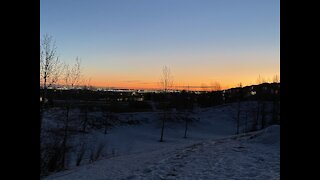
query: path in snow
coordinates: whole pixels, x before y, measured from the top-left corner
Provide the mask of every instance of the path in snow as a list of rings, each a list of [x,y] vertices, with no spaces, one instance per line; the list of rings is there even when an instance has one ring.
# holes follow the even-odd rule
[[[146,168],[141,173],[133,173],[136,174],[130,179],[215,179],[219,180],[232,179],[269,179],[279,179],[280,165],[280,158],[278,144],[269,144],[255,143],[250,140],[245,139],[250,136],[246,136],[239,139],[229,139],[208,141],[192,145],[180,150],[173,151],[168,157]],[[258,136],[254,138],[260,138]]]

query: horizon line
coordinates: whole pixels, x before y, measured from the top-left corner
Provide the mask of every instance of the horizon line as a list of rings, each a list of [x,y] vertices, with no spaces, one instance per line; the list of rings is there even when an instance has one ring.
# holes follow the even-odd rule
[[[184,91],[182,90],[189,91],[220,91],[227,90],[235,88],[239,88],[241,86],[235,86],[226,88],[222,88],[218,90],[212,89],[216,86],[175,86],[172,88],[170,88],[170,90],[177,91]],[[124,87],[110,86],[106,86],[82,85],[81,85],[74,86],[78,88],[85,87],[97,88],[108,90],[147,90],[160,91],[163,89],[161,88],[150,88],[132,87]],[[280,84],[280,80],[279,82],[265,82],[261,83],[253,84],[242,86],[242,88],[250,86],[254,86],[263,84],[267,83],[268,84],[273,84],[275,83]],[[65,85],[61,85],[58,84],[53,86],[67,87]],[[52,87],[48,87],[48,89],[52,89]]]

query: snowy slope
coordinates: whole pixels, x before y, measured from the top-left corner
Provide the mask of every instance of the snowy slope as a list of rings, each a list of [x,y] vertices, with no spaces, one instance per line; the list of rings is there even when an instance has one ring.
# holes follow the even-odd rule
[[[279,179],[280,163],[279,126],[271,126],[261,131],[235,136],[236,126],[235,116],[237,104],[227,104],[225,105],[208,108],[198,108],[192,115],[196,121],[189,125],[188,135],[187,139],[182,138],[184,134],[184,123],[170,122],[165,123],[164,138],[165,142],[159,143],[160,133],[160,123],[159,118],[162,112],[148,112],[126,113],[118,114],[119,118],[124,120],[128,119],[140,121],[140,124],[114,127],[108,130],[108,134],[104,134],[104,130],[91,130],[90,133],[72,135],[72,141],[75,145],[84,141],[89,148],[80,166],[76,167],[75,164],[74,155],[70,154],[68,169],[64,171],[53,174],[44,179]],[[91,148],[97,147],[101,143],[105,145],[100,160],[90,163],[89,159]],[[254,102],[243,103],[242,108],[249,109],[255,106]],[[79,146],[75,146],[75,152]],[[49,118],[46,122],[50,122]]]
[[[280,165],[280,149],[279,144],[280,140],[279,131],[279,126],[272,126],[261,131],[248,134],[208,140],[198,140],[198,142],[193,142],[167,145],[169,144],[162,143],[163,147],[153,151],[148,151],[106,159],[68,171],[63,172],[47,177],[46,179],[126,179],[279,179]]]

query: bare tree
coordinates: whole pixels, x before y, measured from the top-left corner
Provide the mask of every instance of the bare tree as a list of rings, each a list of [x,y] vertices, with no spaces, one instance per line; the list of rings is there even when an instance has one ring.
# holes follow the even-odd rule
[[[45,99],[47,94],[47,89],[48,87],[52,87],[54,85],[58,82],[62,72],[62,64],[60,61],[56,50],[57,48],[54,41],[53,42],[53,37],[46,34],[40,42],[40,84],[44,91],[43,96],[42,98]]]
[[[186,115],[185,120],[185,127],[184,138],[187,138],[188,122],[190,120],[188,118],[188,114],[186,113],[188,113],[186,110],[185,115]],[[189,90],[189,86],[188,84],[187,93],[187,101],[186,105],[187,103],[187,108],[185,109],[188,109],[190,104],[190,99],[189,92],[190,94]]]
[[[256,119],[255,125],[256,123],[258,126],[259,122],[259,119],[262,113],[261,111],[262,111],[264,107],[260,107],[263,106],[263,102],[264,104],[263,100],[262,95],[263,97],[263,91],[260,91],[258,96],[257,103],[257,108],[256,113],[257,111],[256,116],[257,114]],[[262,84],[268,82],[264,79],[266,78],[264,78],[259,75],[258,79],[257,77],[257,82],[258,84]]]
[[[162,68],[162,72],[160,82],[162,90],[166,98],[169,89],[170,90],[172,88],[173,84],[173,77],[170,70],[167,66],[165,66]],[[165,106],[163,115],[162,120],[162,126],[161,131],[160,142],[163,142],[163,135],[165,122],[168,117],[168,108],[167,106],[168,102],[165,102]]]
[[[189,123],[193,121],[195,119],[192,117],[191,116],[192,111],[193,113],[194,105],[190,96],[190,93],[189,86],[188,84],[187,91],[187,97],[183,97],[186,98],[186,101],[184,101],[185,105],[183,106],[185,106],[185,110],[183,114],[185,114],[181,117],[185,120],[185,125],[184,138],[187,138],[187,132],[189,128]]]
[[[82,127],[80,131],[85,133],[86,131],[86,130],[88,123],[89,106],[89,99],[88,95],[90,94],[88,94],[89,92],[87,91],[91,89],[91,83],[90,85],[91,79],[91,78],[87,80],[83,80],[83,83],[84,97],[85,100],[84,105],[81,109],[81,116],[83,116],[82,120],[81,124],[82,122]]]
[[[43,37],[40,41],[40,87],[43,90],[41,95],[40,108],[40,121],[39,119],[40,127],[40,157],[42,157],[43,148],[42,147],[42,133],[43,115],[47,98],[47,91],[48,87],[51,87],[58,82],[59,78],[61,75],[62,69],[62,65],[58,57],[56,49],[57,49],[52,37],[46,34]],[[40,160],[43,161],[43,159]],[[41,164],[43,163],[42,161]]]
[[[236,134],[239,134],[240,132],[240,119],[241,107],[242,91],[242,83],[239,84],[238,100],[237,116],[237,130]]]
[[[267,82],[265,78],[264,78],[259,75],[257,79],[257,84],[262,84]]]
[[[78,87],[81,77],[81,60],[77,57],[75,61],[75,64],[70,68],[69,69],[69,65],[66,64],[64,67],[64,80],[65,86],[71,89],[74,89],[77,85]]]
[[[195,118],[191,117],[191,113],[193,112],[193,105],[189,97],[188,96],[187,104],[187,108],[185,112],[184,113],[185,127],[184,138],[187,138],[187,132],[189,128],[189,123],[193,121],[193,119]]]
[[[273,100],[272,115],[272,124],[278,124],[279,122],[279,109],[280,111],[279,106],[280,101],[276,99]]]
[[[114,119],[114,115],[109,108],[107,104],[106,104],[104,108],[103,109],[104,118],[103,116],[103,123],[102,121],[104,128],[104,134],[108,134],[109,123],[111,126],[111,124]]]
[[[82,126],[80,132],[81,132],[85,133],[86,131],[86,129],[88,125],[88,121],[89,115],[88,117],[89,112],[88,101],[87,97],[85,97],[85,102],[83,106],[81,108],[81,110],[80,108],[82,119],[81,117],[82,121],[81,122]]]
[[[167,93],[169,89],[170,90],[173,86],[173,77],[171,73],[170,68],[166,66],[165,65],[162,69],[162,72],[160,80],[161,87],[164,93]]]
[[[72,89],[76,86],[77,86],[80,79],[81,73],[80,62],[79,58],[76,58],[76,61],[74,65],[70,69],[68,65],[65,66],[64,73],[64,80],[65,86],[66,86]],[[69,134],[68,132],[69,130],[70,117],[69,119],[70,110],[71,106],[70,97],[67,97],[65,105],[66,105],[66,111],[64,121],[64,129],[63,138],[61,146],[62,155],[61,168],[63,169],[65,166],[65,159],[67,151],[67,146]]]
[[[87,78],[86,80],[86,78],[82,78],[82,83],[81,81],[82,87],[84,90],[90,90],[92,87],[91,82],[91,78]]]
[[[91,85],[91,78],[85,79],[86,78],[81,78],[82,80],[81,85],[82,83],[82,88],[84,91],[84,104],[81,108],[81,110],[82,122],[81,120],[82,126],[80,132],[86,132],[86,129],[88,125],[89,113],[89,94],[88,90],[90,90],[92,86]]]
[[[261,129],[264,129],[266,125],[266,102],[263,101],[262,103],[261,114]]]
[[[273,83],[279,83],[280,81],[278,75],[275,75],[273,78]]]
[[[244,133],[247,133],[248,131],[248,114],[249,112],[247,111],[249,110],[245,111],[245,124]]]

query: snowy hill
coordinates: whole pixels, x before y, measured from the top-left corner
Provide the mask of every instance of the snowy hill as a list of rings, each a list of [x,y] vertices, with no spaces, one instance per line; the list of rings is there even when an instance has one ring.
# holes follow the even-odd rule
[[[85,142],[89,148],[96,147],[100,144],[104,144],[105,148],[103,149],[101,158],[93,162],[89,162],[90,148],[87,152],[80,166],[75,166],[75,157],[70,156],[68,170],[49,175],[45,179],[116,179],[280,179],[279,175],[280,171],[280,126],[276,125],[270,126],[262,130],[244,134],[234,135],[236,127],[234,116],[235,112],[234,104],[220,106],[209,108],[199,108],[192,116],[196,121],[191,124],[188,130],[188,138],[182,138],[184,133],[184,127],[183,123],[171,122],[167,122],[164,135],[165,142],[159,143],[160,128],[158,118],[159,112],[120,113],[118,118],[125,119],[135,119],[140,121],[138,125],[117,126],[109,130],[108,134],[104,134],[102,130],[95,130],[86,134],[74,135],[73,139],[73,143]],[[244,103],[243,108],[250,108],[255,103]]]
[[[274,125],[258,132],[251,133],[210,140],[201,141],[187,145],[172,145],[166,144],[166,146],[157,150],[149,151],[106,159],[68,171],[63,172],[47,177],[46,179],[103,179],[222,179],[279,179],[280,167],[280,159],[279,134],[280,130],[279,126]]]

